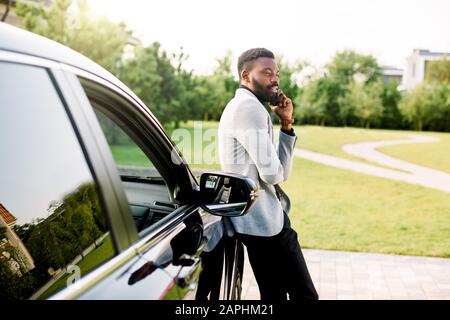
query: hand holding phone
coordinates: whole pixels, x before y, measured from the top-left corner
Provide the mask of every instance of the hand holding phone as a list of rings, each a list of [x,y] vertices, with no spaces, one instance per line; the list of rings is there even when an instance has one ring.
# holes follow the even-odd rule
[[[278,89],[278,93],[272,97],[271,101],[269,101],[269,106],[271,107],[272,111],[274,111],[280,119],[292,119],[293,107],[293,105],[291,99],[286,96],[283,91],[279,90]]]

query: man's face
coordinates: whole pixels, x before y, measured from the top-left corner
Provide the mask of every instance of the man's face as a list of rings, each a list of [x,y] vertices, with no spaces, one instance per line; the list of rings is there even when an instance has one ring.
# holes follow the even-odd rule
[[[277,93],[279,82],[279,71],[274,59],[268,58],[259,58],[254,61],[252,66],[249,71],[248,78],[246,84],[255,94],[261,101],[267,102],[271,100],[271,98],[277,95]]]

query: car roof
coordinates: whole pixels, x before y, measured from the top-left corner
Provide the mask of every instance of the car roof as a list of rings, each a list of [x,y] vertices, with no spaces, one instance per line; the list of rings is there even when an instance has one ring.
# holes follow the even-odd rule
[[[18,53],[37,57],[69,65],[93,74],[104,79],[117,87],[129,95],[143,107],[146,105],[130,89],[111,73],[93,61],[72,49],[57,42],[44,37],[2,22],[0,22],[0,50]],[[150,108],[146,107],[152,118],[159,126],[161,132],[165,134],[169,143],[172,143],[159,120],[153,114]],[[195,179],[188,166],[189,177],[192,183],[196,184]]]
[[[0,22],[0,50],[2,50],[24,54],[46,59],[75,67],[96,75],[108,81],[117,86],[135,98],[138,98],[124,84],[108,71],[88,58],[72,49],[57,42],[44,37],[5,23]]]

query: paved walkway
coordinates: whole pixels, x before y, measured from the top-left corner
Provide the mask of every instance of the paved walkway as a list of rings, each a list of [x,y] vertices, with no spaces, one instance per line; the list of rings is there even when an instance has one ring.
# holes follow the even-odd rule
[[[375,150],[377,148],[384,146],[417,143],[427,143],[439,141],[439,139],[434,137],[408,134],[409,139],[384,141],[368,142],[344,145],[342,149],[346,152],[353,155],[394,169],[386,169],[375,165],[367,164],[358,161],[350,160],[301,149],[295,149],[294,154],[299,157],[326,165],[343,169],[390,179],[423,186],[439,190],[446,192],[450,192],[450,174],[440,171],[424,167],[393,158]],[[404,171],[394,170],[399,169]]]
[[[405,300],[409,299],[422,300],[436,300],[441,299],[450,300],[450,259],[422,257],[388,255],[382,254],[343,252],[323,250],[304,250],[303,251],[312,278],[321,300],[352,300],[356,299],[369,300]],[[242,296],[244,300],[260,300],[259,290],[250,265],[246,258],[244,274]]]
[[[317,250],[303,250],[308,267],[321,300],[340,299],[346,300],[361,299],[367,300],[378,299],[394,299],[398,300],[413,299],[421,300],[428,299],[441,299],[450,300],[450,259],[363,253]],[[379,152],[375,149],[383,146],[416,143],[427,143],[440,141],[435,137],[407,134],[409,139],[358,143],[346,145],[342,147],[345,152],[367,160],[394,169],[388,169],[356,161],[344,159],[301,149],[295,149],[294,154],[299,157],[333,167],[424,186],[450,193],[450,174],[420,166],[390,157]],[[260,299],[259,291],[250,265],[246,256],[242,295],[243,299]]]

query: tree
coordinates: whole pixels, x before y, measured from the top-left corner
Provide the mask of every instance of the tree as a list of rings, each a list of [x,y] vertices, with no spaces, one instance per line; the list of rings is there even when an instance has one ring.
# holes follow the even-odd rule
[[[193,74],[193,70],[188,70],[184,68],[184,63],[188,60],[189,56],[184,51],[181,47],[179,53],[173,54],[173,58],[176,65],[175,72],[176,76],[179,81],[179,94],[181,103],[180,106],[180,113],[184,116],[179,121],[185,121],[193,118],[193,111],[195,107],[196,99],[195,92],[196,82]],[[180,126],[176,120],[175,124],[175,128],[178,128]]]
[[[83,200],[89,207],[98,228],[102,233],[108,231],[108,228],[106,222],[105,214],[101,208],[100,201],[96,187],[95,183],[86,183],[79,188],[81,194],[83,194]]]
[[[328,105],[329,101],[328,78],[320,78],[309,83],[303,90],[302,94],[297,97],[295,103],[298,107],[294,110],[295,114],[295,117],[299,118],[303,123],[311,123],[324,126],[328,116]]]
[[[72,0],[57,0],[46,10],[42,5],[42,4],[18,2],[16,6],[16,14],[22,17],[22,23],[24,28],[32,32],[39,34],[63,44],[67,44],[69,37],[69,17],[68,10],[72,3]]]
[[[383,89],[381,96],[383,107],[383,113],[381,119],[381,127],[386,128],[396,129],[400,128],[404,128],[404,121],[401,113],[398,106],[402,98],[402,93],[398,90],[399,82],[395,80],[392,80],[384,84]]]
[[[277,56],[276,60],[279,70],[280,87],[286,95],[294,101],[297,97],[299,95],[300,89],[297,83],[297,77],[306,65],[306,62],[301,61],[297,61],[294,63],[290,63],[286,60],[285,60],[283,56]]]
[[[450,88],[447,84],[436,82],[434,82],[427,85],[427,93],[428,91],[427,100],[427,108],[429,111],[430,122],[428,124],[425,128],[428,130],[439,131],[450,131]]]
[[[193,99],[193,107],[191,111],[191,119],[207,121],[219,119],[223,109],[228,101],[231,97],[229,92],[226,91],[223,80],[217,76],[203,76],[201,75],[194,78]]]
[[[447,57],[443,60],[433,61],[428,61],[427,64],[425,79],[428,82],[437,82],[446,85],[450,85],[450,61]]]
[[[14,228],[14,231],[17,235],[22,241],[23,243],[27,243],[29,238],[33,231],[36,225],[32,223],[25,223],[27,224],[20,225],[16,225],[12,228]]]
[[[298,76],[303,69],[306,65],[306,62],[300,60],[293,63],[289,63],[283,56],[277,56],[276,60],[279,70],[280,89],[294,102],[294,112],[299,118],[304,119],[306,115],[307,111],[311,105],[306,106],[303,111],[296,112],[297,106],[298,106],[297,102],[301,100],[296,98],[301,94],[301,90],[297,83]],[[273,117],[271,118],[274,120],[279,121],[278,117],[274,117],[274,113],[271,113]],[[269,113],[272,110],[268,109]]]
[[[19,269],[17,270],[13,263],[20,261],[20,255],[14,247],[6,245],[0,247],[2,254],[0,254],[0,300],[5,301],[12,300],[27,299],[32,292],[34,285],[34,280],[20,262],[19,263]]]
[[[450,114],[449,89],[447,85],[435,83],[423,83],[407,94],[400,105],[400,110],[407,120],[413,124],[413,128],[420,131],[424,129],[445,130],[450,131]]]
[[[212,119],[219,120],[223,110],[228,102],[235,94],[235,92],[239,85],[239,82],[235,79],[231,68],[232,60],[232,53],[229,49],[223,57],[216,59],[218,66],[214,69],[213,74],[207,81],[209,87],[214,92],[212,96],[211,103],[209,104],[208,113],[205,114],[205,120],[209,120],[207,114],[210,113]],[[208,100],[204,101],[208,104]]]
[[[381,116],[383,110],[382,101],[380,97],[382,92],[382,82],[374,82],[367,84],[359,82],[353,82],[349,84],[349,88],[347,94],[339,100],[341,108],[347,108],[353,112],[355,116],[359,119],[362,127],[370,128],[370,125],[373,121]]]
[[[221,85],[226,93],[230,96],[234,96],[235,90],[239,87],[239,82],[234,78],[232,70],[232,50],[227,50],[224,56],[216,59],[218,66],[214,69],[213,76],[217,79],[219,83],[222,82]]]
[[[95,242],[106,228],[105,223],[94,184],[88,183],[78,187],[75,191],[64,197],[63,203],[58,206],[48,218],[38,220],[36,224],[32,227],[27,225],[17,227],[16,230],[20,230],[20,235],[26,238],[21,238],[28,249],[35,262],[36,267],[40,270],[46,273],[49,267],[56,269],[64,267],[86,248]]]
[[[24,299],[28,298],[32,291],[34,279],[29,275],[27,265],[21,252],[10,243],[7,239],[6,233],[8,228],[0,226],[0,280],[0,300],[11,300]]]
[[[33,230],[26,244],[26,246],[34,260],[36,267],[45,272],[51,267],[57,269],[64,266],[66,261],[65,248],[65,242],[60,239],[59,232],[59,226],[55,223],[43,220]]]
[[[326,66],[323,73],[310,76],[310,80],[300,91],[302,96],[296,101],[300,106],[300,110],[296,112],[297,116],[301,117],[303,122],[310,122],[318,124],[343,125],[357,125],[370,126],[374,121],[378,121],[383,108],[381,77],[381,70],[375,58],[370,55],[363,55],[351,50],[345,50],[337,53]]]
[[[168,125],[171,122],[175,122],[176,127],[180,121],[187,120],[188,114],[184,112],[182,96],[183,89],[182,84],[177,75],[177,70],[173,65],[168,53],[162,49],[159,43],[156,42],[146,47],[137,47],[135,51],[135,58],[125,62],[120,71],[120,77],[139,97],[145,103],[164,125]]]
[[[0,19],[1,22],[4,22],[6,19],[8,15],[10,9],[12,5],[12,0],[5,0],[7,1],[6,6],[6,8],[1,18]]]
[[[104,218],[100,218],[100,215],[103,215],[98,204],[98,197],[95,191],[95,187],[91,182],[78,187],[76,191],[66,196],[61,207],[63,211],[53,220],[67,233],[65,234],[59,233],[66,238],[66,244],[69,244],[71,247],[67,249],[68,255],[65,260],[66,264],[73,260],[76,254],[81,254],[88,247],[94,243],[96,239],[100,237],[102,233],[100,230],[104,228]]]
[[[79,203],[75,208],[66,209],[71,211],[70,216],[70,231],[74,239],[74,244],[76,248],[77,253],[83,257],[83,251],[95,242],[96,239],[100,237],[101,233],[98,227],[95,222],[93,214],[89,207],[87,203]]]
[[[335,78],[345,85],[350,83],[355,80],[355,76],[362,78],[361,82],[370,83],[375,82],[381,78],[381,69],[373,56],[359,54],[351,50],[345,50],[337,53],[332,60],[326,67],[331,78]]]
[[[228,50],[223,57],[216,59],[217,65],[212,74],[208,76],[201,75],[193,77],[192,106],[193,104],[191,115],[193,119],[208,121],[209,120],[219,120],[223,110],[230,99],[234,96],[235,92],[239,85],[238,81],[233,77],[233,73],[231,68],[232,58],[232,52]]]
[[[332,124],[353,124],[358,120],[352,113],[353,110],[348,108],[348,105],[342,105],[343,100],[355,81],[366,84],[370,84],[378,81],[381,77],[381,70],[375,58],[370,55],[365,55],[359,54],[351,50],[346,50],[336,53],[331,62],[326,65],[327,72],[325,77],[329,79],[326,88],[328,92],[327,112]]]
[[[89,13],[89,8],[86,0],[79,0],[77,3],[77,11],[74,13],[69,13],[69,8],[72,4],[72,0],[55,0],[48,10],[41,5],[18,2],[16,8],[16,14],[23,18],[22,22],[25,29],[44,36],[67,46],[83,54],[104,67],[113,73],[117,74],[121,61],[124,48],[130,40],[131,34],[124,23],[116,24],[105,18],[93,19]]]

